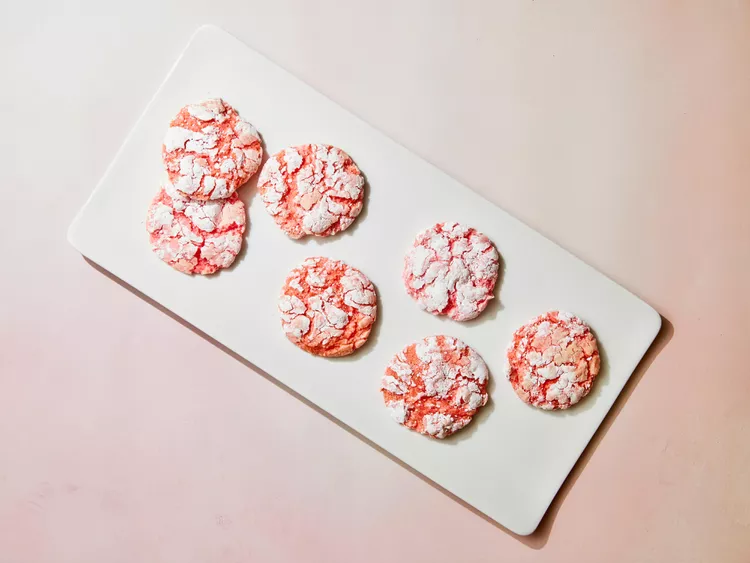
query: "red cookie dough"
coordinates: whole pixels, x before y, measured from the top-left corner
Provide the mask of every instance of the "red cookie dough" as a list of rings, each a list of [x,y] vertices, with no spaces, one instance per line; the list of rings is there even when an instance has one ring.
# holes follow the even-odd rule
[[[307,235],[312,235],[324,237],[333,235],[349,227],[362,210],[364,193],[364,178],[350,157],[341,149],[328,145],[310,144],[287,148],[270,157],[261,171],[258,182],[261,197],[269,213],[284,232],[295,240]]]
[[[240,250],[246,225],[245,206],[235,193],[227,199],[204,202],[183,197],[177,193],[171,185],[167,184],[157,195],[148,209],[146,226],[149,233],[152,249],[162,260],[181,272],[189,274],[211,274],[232,264]]]
[[[221,99],[211,99],[199,103],[185,106],[171,122],[162,147],[162,157],[171,182],[180,193],[191,198],[203,200],[228,198],[257,171],[261,163],[262,149],[260,138],[255,128],[245,120],[228,104]]]
[[[385,403],[395,420],[413,430],[435,438],[445,438],[468,424],[479,408],[485,405],[488,399],[487,386],[489,376],[487,366],[477,352],[456,338],[445,336],[433,336],[409,345],[394,357],[386,370],[381,383],[381,390]]]
[[[290,341],[305,351],[318,356],[331,357],[348,355],[363,345],[369,336],[376,317],[376,294],[374,286],[362,272],[340,261],[321,257],[313,257],[306,260],[289,274],[282,289],[279,305],[283,330]]]
[[[493,244],[486,236],[472,228],[455,223],[439,223],[417,235],[413,248],[406,254],[403,279],[408,294],[414,298],[422,309],[436,315],[446,315],[457,321],[466,321],[477,317],[494,297],[493,293],[499,270],[499,255]]]
[[[507,354],[506,374],[517,395],[526,403],[545,410],[565,409],[577,403],[588,394],[600,369],[600,357],[596,339],[587,325],[577,317],[569,313],[557,311],[551,311],[534,319],[520,328],[515,332]]]

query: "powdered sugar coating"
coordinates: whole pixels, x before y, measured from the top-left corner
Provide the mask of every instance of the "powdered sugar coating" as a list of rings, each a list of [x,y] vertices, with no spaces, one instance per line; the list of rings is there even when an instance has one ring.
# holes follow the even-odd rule
[[[600,369],[600,357],[596,339],[587,325],[579,318],[569,313],[557,311],[551,311],[534,319],[517,330],[514,334],[507,355],[506,375],[517,394],[524,402],[545,410],[565,409],[577,403],[590,392],[594,380]]]
[[[245,120],[228,104],[221,99],[212,99],[183,107],[172,121],[165,137],[162,149],[163,160],[171,182],[180,193],[191,198],[203,200],[228,198],[258,170],[262,157],[262,148],[260,138],[255,128]]]
[[[148,208],[146,226],[149,233],[152,249],[162,260],[181,272],[189,274],[211,274],[232,264],[240,250],[246,225],[245,206],[235,193],[227,199],[215,201],[202,201],[185,198],[178,193],[171,184],[167,184],[159,192]]]
[[[435,438],[444,438],[466,426],[480,407],[484,406],[488,399],[487,386],[489,374],[486,364],[476,351],[457,338],[442,335],[429,337],[409,345],[396,355],[387,367],[381,382],[381,390],[386,406],[395,420],[411,429]]]
[[[474,229],[455,223],[439,223],[416,236],[413,248],[406,254],[403,278],[407,292],[415,299],[421,308],[435,315],[446,315],[457,321],[466,321],[477,317],[494,297],[493,293],[499,270],[499,255],[489,238]]]
[[[362,210],[364,193],[364,178],[350,157],[341,149],[328,145],[310,144],[287,148],[270,157],[261,171],[258,182],[259,191],[267,210],[281,228],[294,240],[307,235],[322,236],[331,236],[349,227]]]
[[[290,341],[309,353],[327,357],[344,356],[352,353],[367,341],[376,318],[377,309],[375,288],[368,278],[361,272],[343,262],[322,257],[312,257],[290,272],[282,289],[279,305],[283,330]]]

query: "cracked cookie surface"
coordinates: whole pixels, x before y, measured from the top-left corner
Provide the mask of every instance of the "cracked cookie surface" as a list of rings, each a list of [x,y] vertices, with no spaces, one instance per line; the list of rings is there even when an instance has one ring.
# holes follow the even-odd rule
[[[218,98],[184,106],[171,122],[162,146],[162,158],[171,183],[183,196],[203,200],[223,199],[230,196],[258,170],[262,157],[262,147],[259,135],[255,128],[227,103]]]
[[[489,374],[486,364],[476,351],[457,338],[441,335],[429,337],[408,345],[391,360],[381,380],[381,392],[386,405],[396,422],[425,435],[442,439],[465,427],[480,408],[486,404],[488,399],[487,387]]]
[[[600,356],[596,339],[588,326],[581,319],[570,313],[558,311],[552,311],[537,317],[518,329],[514,334],[507,353],[506,375],[516,393],[524,402],[544,410],[566,409],[576,404],[590,392],[594,381],[600,370]]]
[[[416,238],[412,248],[405,257],[403,279],[407,292],[423,310],[436,315],[446,315],[457,321],[466,321],[478,317],[492,298],[499,271],[499,255],[489,238],[474,229],[455,223],[439,223],[419,234]]]
[[[267,211],[282,230],[291,238],[298,239],[308,235],[324,237],[334,235],[346,229],[352,224],[363,208],[364,188],[364,178],[350,157],[340,149],[329,145],[309,144],[287,148],[271,156],[262,168],[258,181],[258,188]]]
[[[349,355],[364,344],[370,335],[377,314],[376,293],[373,284],[363,273],[341,261],[320,257],[313,257],[305,260],[301,265],[290,272],[282,289],[278,305],[283,329],[288,339],[303,350],[318,356],[331,357]]]
[[[211,274],[232,264],[240,251],[246,226],[245,204],[234,194],[227,199],[212,201],[201,201],[183,197],[174,188],[171,184],[166,184],[159,192],[150,205],[147,212],[146,227],[149,234],[152,249],[160,259],[179,271],[189,274]]]

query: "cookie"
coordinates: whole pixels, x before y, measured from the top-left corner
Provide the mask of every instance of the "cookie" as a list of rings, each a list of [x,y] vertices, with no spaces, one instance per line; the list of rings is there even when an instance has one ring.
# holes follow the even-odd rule
[[[350,157],[340,149],[329,145],[310,144],[287,148],[271,156],[265,164],[259,176],[258,187],[263,201],[268,212],[279,226],[290,238],[297,239],[309,235],[325,237],[333,235],[349,227],[362,210],[364,193],[364,178]]]
[[[228,104],[221,99],[212,99],[183,107],[171,122],[163,143],[162,156],[170,181],[181,194],[195,199],[210,200],[227,198],[258,171],[262,157],[261,140],[255,128],[245,120]]]
[[[306,260],[298,267],[291,271],[284,284],[278,304],[283,329],[288,339],[303,350],[315,355],[327,357],[345,356],[352,353],[367,341],[376,318],[377,309],[375,288],[368,278],[360,271],[340,261],[322,257],[313,257]]]
[[[566,409],[576,404],[589,393],[600,368],[600,357],[596,339],[587,325],[577,317],[569,313],[557,311],[551,311],[534,319],[520,328],[515,332],[507,354],[506,374],[517,395],[526,403],[544,410]]]
[[[181,272],[189,274],[211,274],[232,264],[241,249],[246,223],[245,206],[235,193],[227,199],[214,201],[201,201],[183,197],[168,183],[157,195],[148,209],[146,225],[150,238],[152,249],[160,259]]]
[[[432,336],[409,345],[396,355],[387,367],[381,383],[381,391],[386,405],[397,422],[413,430],[435,438],[444,438],[466,426],[479,409],[487,403],[488,398],[487,387],[489,376],[487,365],[476,351],[458,339],[448,336]]]
[[[499,270],[499,255],[489,238],[472,228],[455,223],[439,223],[416,236],[412,249],[405,256],[403,279],[408,294],[415,299],[422,309],[436,315],[446,315],[457,321],[466,321],[477,317],[494,297],[493,293]]]

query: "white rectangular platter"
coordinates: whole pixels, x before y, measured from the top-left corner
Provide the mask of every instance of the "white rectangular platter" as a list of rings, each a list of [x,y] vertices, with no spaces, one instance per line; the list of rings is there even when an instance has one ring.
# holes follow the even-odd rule
[[[514,532],[525,535],[534,531],[554,496],[660,329],[660,316],[644,302],[548,240],[219,29],[208,26],[198,30],[138,122],[90,198],[69,229],[69,240],[82,254],[249,361],[440,486]],[[150,249],[144,225],[145,212],[164,175],[159,152],[169,120],[184,104],[219,95],[236,107],[262,134],[268,154],[297,143],[324,142],[344,148],[364,172],[368,180],[365,211],[348,231],[330,239],[292,241],[277,228],[250,184],[240,191],[250,210],[244,253],[232,269],[210,277],[184,275],[163,264]],[[484,356],[492,375],[490,403],[463,432],[443,441],[426,438],[396,424],[385,409],[379,391],[379,380],[389,359],[405,345],[424,336],[443,333],[459,337]],[[350,357],[332,360],[310,356],[288,342],[281,329],[276,305],[280,287],[288,271],[312,254],[345,260],[368,275],[379,290],[379,322],[367,346]],[[506,269],[494,303],[475,321],[461,324],[422,312],[404,290],[401,279],[403,256],[417,232],[439,221],[460,221],[485,233],[497,244]],[[524,405],[503,377],[504,352],[513,331],[529,319],[552,308],[573,311],[593,326],[603,351],[604,367],[591,395],[574,409],[560,413],[543,412]]]

